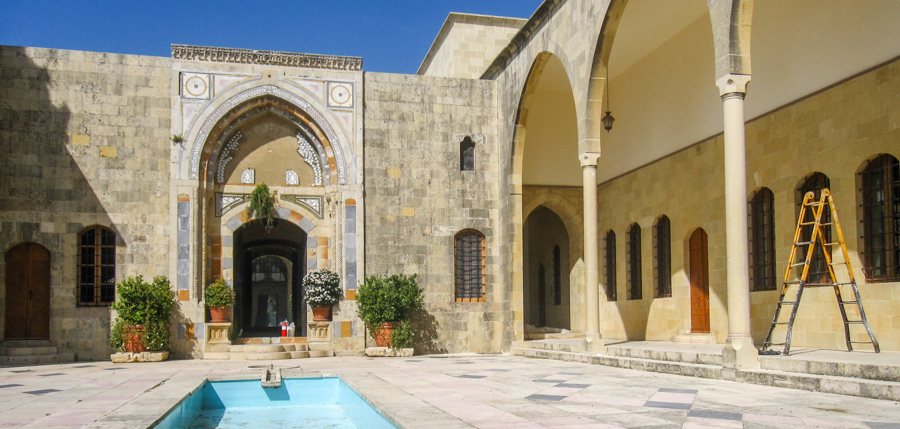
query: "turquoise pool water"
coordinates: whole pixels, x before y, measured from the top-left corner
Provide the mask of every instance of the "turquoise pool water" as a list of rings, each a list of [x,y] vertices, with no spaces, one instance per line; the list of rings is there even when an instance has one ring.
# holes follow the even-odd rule
[[[301,379],[284,379],[281,388],[261,388],[259,380],[207,382],[188,396],[155,427],[163,429],[206,428],[366,428],[397,428],[375,410],[353,390],[338,378],[305,378]]]

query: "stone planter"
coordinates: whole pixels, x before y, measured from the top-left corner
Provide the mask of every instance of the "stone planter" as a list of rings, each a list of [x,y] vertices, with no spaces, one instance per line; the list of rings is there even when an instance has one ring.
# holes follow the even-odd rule
[[[374,335],[375,342],[378,347],[391,347],[391,337],[393,330],[393,326],[392,322],[384,322],[379,328],[375,330]]]
[[[144,328],[142,325],[128,325],[124,328],[123,337],[125,350],[129,353],[141,353],[147,351],[149,348],[144,347],[142,343]]]
[[[212,306],[208,308],[210,312],[211,323],[228,323],[229,306]]]
[[[312,307],[313,321],[331,321],[331,316],[332,306],[326,307]]]

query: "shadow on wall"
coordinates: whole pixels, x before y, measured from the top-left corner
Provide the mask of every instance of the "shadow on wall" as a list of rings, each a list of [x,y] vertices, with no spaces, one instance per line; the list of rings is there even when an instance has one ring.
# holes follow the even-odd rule
[[[413,315],[411,322],[414,335],[414,349],[416,355],[427,354],[443,354],[447,353],[447,349],[440,346],[438,342],[439,336],[438,330],[439,324],[437,320],[432,314],[425,311],[420,311]]]
[[[113,193],[114,189],[93,189],[83,172],[124,170],[122,159],[100,158],[100,145],[114,146],[118,143],[89,138],[90,127],[102,122],[102,116],[73,114],[68,105],[59,101],[63,98],[85,104],[94,103],[98,106],[104,102],[90,89],[97,87],[83,77],[56,83],[51,76],[58,69],[64,69],[68,59],[69,51],[35,50],[0,45],[0,148],[0,223],[0,247],[5,252],[18,243],[33,242],[45,246],[51,253],[50,293],[51,299],[50,319],[50,340],[63,352],[74,352],[78,360],[100,359],[111,350],[108,345],[110,320],[108,307],[78,307],[77,265],[78,235],[87,225],[102,224],[116,232],[116,245],[121,249],[126,245],[120,233],[111,221],[96,192]],[[7,291],[5,267],[0,267],[0,331],[5,339]],[[117,251],[116,266],[127,264],[125,252]],[[39,63],[46,62],[46,67],[39,66],[32,57],[37,55]]]

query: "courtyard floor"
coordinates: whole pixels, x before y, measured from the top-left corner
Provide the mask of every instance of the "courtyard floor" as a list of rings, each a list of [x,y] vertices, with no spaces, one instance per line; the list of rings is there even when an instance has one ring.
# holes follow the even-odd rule
[[[638,371],[586,364],[500,355],[457,355],[436,357],[388,358],[345,357],[265,361],[219,361],[183,360],[154,363],[113,364],[109,362],[80,362],[65,364],[0,368],[0,428],[140,428],[149,426],[207,378],[258,377],[259,371],[249,366],[273,364],[291,372],[339,376],[399,426],[409,428],[613,428],[620,427],[689,428],[693,427],[750,428],[900,428],[900,402],[888,401]]]

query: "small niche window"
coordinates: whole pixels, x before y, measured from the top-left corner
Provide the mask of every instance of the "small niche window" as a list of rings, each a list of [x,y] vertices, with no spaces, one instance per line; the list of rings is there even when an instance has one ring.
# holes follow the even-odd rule
[[[466,136],[460,143],[460,171],[475,171],[475,144],[470,136]]]
[[[108,228],[96,225],[85,229],[79,235],[78,267],[79,271],[78,284],[78,306],[107,306],[115,302],[115,284],[116,234]]]
[[[561,269],[561,251],[558,245],[553,249],[553,297],[554,305],[561,305],[562,303]]]
[[[661,298],[672,297],[671,284],[671,243],[670,222],[668,217],[664,215],[657,220],[655,227],[655,238],[654,243],[655,249],[656,277],[656,297]]]
[[[749,234],[750,254],[750,279],[751,291],[767,291],[776,289],[774,235],[774,197],[772,191],[767,188],[760,188],[752,197],[749,204]]]
[[[860,174],[862,189],[862,222],[861,229],[863,247],[863,270],[869,282],[883,282],[900,280],[900,163],[894,156],[882,154],[869,162]]]
[[[629,227],[628,234],[628,259],[627,263],[628,269],[628,300],[638,300],[642,299],[642,279],[641,272],[642,268],[641,251],[641,229],[639,225],[635,223]]]
[[[459,232],[455,237],[455,301],[460,302],[483,302],[485,294],[485,238],[483,234],[473,229],[467,229]]]
[[[616,265],[616,235],[613,230],[609,230],[606,235],[605,240],[605,257],[606,255],[605,264],[606,296],[608,301],[617,301],[617,288]]]

